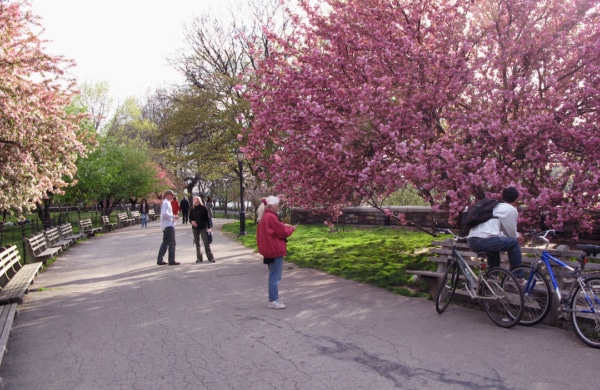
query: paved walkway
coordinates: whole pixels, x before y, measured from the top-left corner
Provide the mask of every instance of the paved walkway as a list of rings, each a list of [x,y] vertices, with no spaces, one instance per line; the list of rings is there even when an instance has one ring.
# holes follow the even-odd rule
[[[340,279],[309,269],[299,269],[287,262],[280,292],[288,307],[284,310],[267,310],[267,273],[261,257],[216,230],[213,247],[218,263],[196,264],[190,225],[177,226],[177,259],[183,265],[176,267],[154,265],[161,237],[157,221],[147,229],[129,227],[76,245],[36,279],[36,290],[27,295],[16,320],[0,372],[5,389],[45,390],[86,389],[94,390],[123,389],[461,389],[585,389],[598,388],[600,351],[582,345],[571,330],[543,325],[505,329],[494,326],[484,312],[453,306],[439,316],[431,301],[401,297],[370,286]]]

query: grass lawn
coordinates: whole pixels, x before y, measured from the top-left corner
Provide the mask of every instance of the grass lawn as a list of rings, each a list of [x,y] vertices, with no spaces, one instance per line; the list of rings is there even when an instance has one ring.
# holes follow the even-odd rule
[[[300,225],[288,241],[288,254],[285,259],[301,267],[314,268],[337,276],[387,289],[401,295],[423,297],[430,297],[427,285],[422,282],[415,283],[412,275],[406,274],[405,270],[415,270],[420,269],[435,270],[435,264],[427,261],[427,252],[434,238],[430,235],[401,228],[379,227],[345,227],[344,231],[330,232],[325,225]],[[246,222],[247,236],[237,237],[245,246],[256,249],[256,225],[252,222]],[[225,224],[222,230],[235,234],[239,233],[239,222]]]

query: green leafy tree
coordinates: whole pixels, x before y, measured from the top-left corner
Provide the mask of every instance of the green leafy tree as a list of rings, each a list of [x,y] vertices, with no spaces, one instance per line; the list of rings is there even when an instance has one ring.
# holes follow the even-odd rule
[[[157,164],[153,161],[148,149],[143,142],[104,136],[100,141],[98,148],[87,157],[78,162],[78,171],[76,176],[77,184],[68,191],[68,199],[89,203],[93,201],[102,204],[103,214],[110,214],[115,205],[131,198],[140,198],[149,194],[160,191],[164,188],[164,183],[160,177],[161,172]]]

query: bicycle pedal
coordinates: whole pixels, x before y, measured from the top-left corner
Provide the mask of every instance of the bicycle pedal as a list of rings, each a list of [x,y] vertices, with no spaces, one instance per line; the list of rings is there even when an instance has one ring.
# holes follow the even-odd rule
[[[558,314],[558,319],[567,322],[571,322],[571,317],[566,312],[562,312]]]

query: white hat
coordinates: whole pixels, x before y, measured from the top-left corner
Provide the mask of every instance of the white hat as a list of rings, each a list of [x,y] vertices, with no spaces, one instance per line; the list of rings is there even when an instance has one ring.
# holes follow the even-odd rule
[[[280,199],[278,197],[274,196],[268,196],[265,200],[266,204],[269,205],[277,205],[280,203]]]

